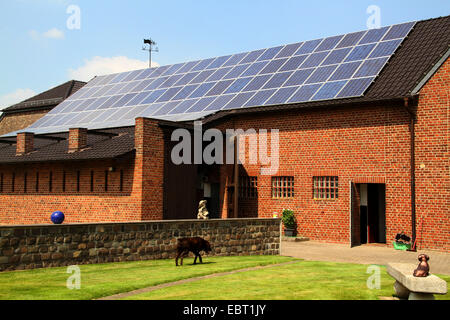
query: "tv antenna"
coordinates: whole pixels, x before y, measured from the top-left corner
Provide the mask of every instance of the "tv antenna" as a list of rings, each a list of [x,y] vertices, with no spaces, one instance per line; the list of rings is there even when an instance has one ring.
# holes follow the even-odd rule
[[[159,51],[158,47],[154,47],[156,46],[156,42],[151,39],[144,39],[144,46],[142,49],[142,50],[150,52],[149,53],[149,68],[151,68],[152,54],[152,52],[159,52]],[[147,43],[148,45],[148,47],[145,46]]]

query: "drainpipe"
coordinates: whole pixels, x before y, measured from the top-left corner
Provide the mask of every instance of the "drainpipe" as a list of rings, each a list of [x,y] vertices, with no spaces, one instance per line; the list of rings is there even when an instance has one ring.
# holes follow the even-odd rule
[[[409,108],[410,98],[405,96],[404,101],[404,106],[409,115],[410,121],[409,120],[410,142],[410,176],[411,198],[411,217],[412,243],[414,244],[416,241],[416,200],[415,177],[415,124],[416,114]],[[416,247],[410,249],[416,252]]]

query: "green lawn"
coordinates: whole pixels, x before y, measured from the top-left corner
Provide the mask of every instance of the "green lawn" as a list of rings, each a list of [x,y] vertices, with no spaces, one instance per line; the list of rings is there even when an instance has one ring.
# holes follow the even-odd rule
[[[202,264],[192,265],[194,258],[185,258],[183,267],[176,267],[173,259],[167,260],[156,260],[102,264],[80,265],[81,273],[81,289],[68,290],[66,286],[66,281],[71,274],[66,273],[67,268],[63,267],[9,272],[0,272],[0,300],[18,300],[43,299],[58,300],[75,299],[80,300],[93,299],[173,281],[215,273],[228,271],[250,267],[280,263],[295,260],[289,257],[275,256],[254,256],[212,257],[205,256]]]
[[[279,299],[286,300],[377,300],[380,296],[392,297],[394,293],[393,285],[395,280],[387,274],[385,267],[381,265],[381,283],[379,290],[367,288],[367,279],[371,274],[366,273],[368,265],[306,261],[300,261],[293,264],[253,271],[238,273],[221,277],[207,279],[157,290],[127,298],[135,300],[146,299],[158,300],[163,299],[189,300],[193,298],[201,300],[215,299],[222,300],[236,299],[241,300],[263,300],[268,299],[275,300]],[[445,295],[436,295],[436,299],[450,299],[449,293]],[[439,276],[445,279],[450,286],[450,276]]]
[[[201,300],[215,299],[220,300],[253,299],[257,300],[272,299],[290,300],[295,299],[331,299],[335,300],[354,299],[358,300],[377,299],[381,296],[391,297],[394,293],[393,286],[394,281],[386,272],[385,268],[381,265],[381,289],[367,289],[366,282],[370,274],[366,273],[368,266],[356,264],[306,261],[280,256],[237,256],[233,257],[204,257],[204,264],[192,265],[193,258],[186,258],[184,267],[176,267],[173,260],[157,260],[103,264],[81,265],[81,290],[68,290],[65,283],[69,275],[65,267],[8,272],[0,273],[0,300],[29,299],[93,299],[188,278],[252,267],[274,264],[296,260],[293,264],[243,272],[196,281],[129,297],[127,299],[161,299],[192,300],[193,298]],[[438,275],[442,278],[450,285],[450,276]],[[448,294],[444,296],[436,295],[437,299],[450,299]]]

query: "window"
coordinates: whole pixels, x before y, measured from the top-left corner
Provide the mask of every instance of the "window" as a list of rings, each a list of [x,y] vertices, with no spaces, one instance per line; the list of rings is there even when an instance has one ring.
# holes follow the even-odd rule
[[[105,170],[104,183],[104,191],[107,192],[108,190],[108,170]]]
[[[239,182],[239,197],[243,199],[256,198],[257,198],[258,193],[257,184],[257,177],[251,176],[241,176]]]
[[[317,176],[313,178],[313,199],[334,199],[338,198],[338,176]]]
[[[66,190],[66,173],[67,172],[63,171],[62,182],[62,191],[65,192]]]
[[[27,193],[27,172],[25,172],[24,175],[24,193]]]
[[[38,193],[39,191],[39,172],[36,172],[36,177],[35,192]]]
[[[49,173],[49,192],[52,192],[53,186],[53,174],[51,170]]]
[[[80,171],[77,171],[77,185],[76,189],[77,187],[77,192],[80,192]]]
[[[293,198],[294,196],[294,177],[290,176],[281,176],[279,177],[272,177],[272,198]]]
[[[120,192],[124,191],[123,190],[124,174],[123,170],[120,170]]]
[[[12,173],[11,188],[11,192],[15,192],[15,173]]]
[[[94,171],[91,171],[90,182],[90,191],[93,192],[94,190]]]
[[[2,172],[0,175],[0,193],[3,193],[3,190],[4,176]]]

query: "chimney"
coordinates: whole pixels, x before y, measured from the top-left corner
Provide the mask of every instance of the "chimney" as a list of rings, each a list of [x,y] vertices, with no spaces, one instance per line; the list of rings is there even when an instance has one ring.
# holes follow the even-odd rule
[[[31,152],[34,150],[34,134],[29,132],[23,132],[17,134],[16,153],[17,156],[21,156]]]
[[[85,128],[73,128],[69,129],[69,152],[75,152],[79,151],[87,146],[87,129]]]

